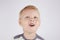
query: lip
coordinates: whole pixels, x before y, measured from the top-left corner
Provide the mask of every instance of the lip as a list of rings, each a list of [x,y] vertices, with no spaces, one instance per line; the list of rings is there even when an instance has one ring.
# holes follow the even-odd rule
[[[29,24],[30,27],[34,27],[36,25],[34,24]]]

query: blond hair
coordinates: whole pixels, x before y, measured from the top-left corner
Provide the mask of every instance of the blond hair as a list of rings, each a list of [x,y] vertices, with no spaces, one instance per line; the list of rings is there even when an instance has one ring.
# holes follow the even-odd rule
[[[25,7],[18,13],[21,14],[24,10],[29,9],[38,10],[38,8],[36,8],[36,7],[32,5],[29,5]]]

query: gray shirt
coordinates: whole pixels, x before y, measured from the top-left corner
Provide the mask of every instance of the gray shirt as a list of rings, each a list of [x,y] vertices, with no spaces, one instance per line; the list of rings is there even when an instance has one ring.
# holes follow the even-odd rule
[[[29,40],[31,39],[26,39],[23,34],[21,34],[16,36],[15,35],[14,40]],[[44,39],[36,34],[36,37],[32,40],[44,40]]]

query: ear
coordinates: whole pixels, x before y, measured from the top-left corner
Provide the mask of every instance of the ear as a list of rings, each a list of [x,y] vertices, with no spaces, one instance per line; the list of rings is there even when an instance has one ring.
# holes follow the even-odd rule
[[[40,23],[39,27],[41,24],[41,18],[39,22],[40,22]]]
[[[21,25],[21,18],[19,18],[18,21],[19,25]]]

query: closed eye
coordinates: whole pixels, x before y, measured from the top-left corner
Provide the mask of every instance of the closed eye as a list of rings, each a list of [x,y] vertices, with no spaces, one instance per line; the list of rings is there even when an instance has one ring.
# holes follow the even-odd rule
[[[39,18],[35,16],[34,19]]]
[[[29,16],[24,17],[27,18],[29,18]]]

